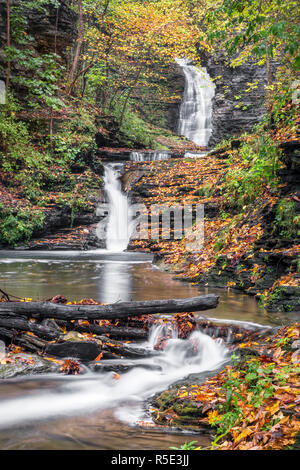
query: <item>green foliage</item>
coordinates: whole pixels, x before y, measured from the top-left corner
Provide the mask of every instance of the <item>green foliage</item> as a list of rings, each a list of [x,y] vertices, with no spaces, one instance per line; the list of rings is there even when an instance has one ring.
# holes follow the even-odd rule
[[[227,173],[225,183],[225,201],[231,206],[240,208],[254,201],[258,196],[262,194],[267,184],[272,189],[278,185],[277,171],[280,166],[280,154],[276,146],[269,136],[266,133],[265,135],[253,136],[250,141],[244,142],[239,151],[238,156],[242,161],[242,165],[237,168],[232,165]]]
[[[224,404],[218,404],[218,414],[211,419],[211,424],[217,428],[216,436],[212,444],[212,448],[216,447],[219,440],[228,434],[231,428],[238,425],[244,418],[243,410],[240,403],[245,401],[241,393],[241,386],[247,384],[250,399],[249,403],[255,408],[259,408],[264,400],[272,397],[275,391],[274,382],[280,378],[273,374],[274,364],[272,364],[262,367],[259,361],[253,359],[244,363],[239,366],[244,368],[242,376],[231,369],[227,368],[227,378],[224,383],[222,389],[226,391],[226,400]],[[237,360],[235,356],[234,360],[235,364]]]
[[[208,197],[212,194],[213,190],[212,186],[208,185],[204,186],[203,186],[199,189],[198,193],[200,197]]]
[[[35,1],[21,0],[11,6],[10,16],[11,30],[11,45],[4,47],[4,58],[23,72],[11,76],[10,79],[13,84],[26,90],[26,105],[35,108],[39,108],[42,104],[55,110],[60,109],[63,105],[62,100],[56,96],[58,89],[58,80],[62,75],[64,68],[60,62],[60,57],[54,53],[38,54],[31,48],[31,44],[35,39],[28,34],[27,16],[23,12],[29,10],[34,11],[36,10],[45,14],[49,14],[46,8],[50,5],[58,6],[57,0],[39,0]]]
[[[42,211],[33,211],[29,208],[20,209],[18,212],[12,209],[8,209],[1,205],[0,206],[0,237],[1,243],[13,246],[22,241],[26,241],[30,239],[35,230],[43,226],[44,218]]]
[[[134,112],[130,106],[127,106],[124,115],[120,132],[119,139],[124,142],[125,145],[133,147],[139,145],[146,148],[159,149],[162,147],[157,143],[155,138],[160,134],[143,120],[139,116],[136,112]],[[115,106],[113,110],[113,114],[117,121],[119,122],[122,111],[122,102],[118,102]]]
[[[170,449],[175,450],[197,450],[200,448],[195,446],[196,443],[197,445],[197,441],[189,441],[191,442],[186,442],[178,448],[176,447],[170,447]]]
[[[284,198],[283,197],[278,203],[276,208],[275,221],[276,226],[279,228],[281,236],[292,239],[295,237],[300,237],[300,217],[296,216],[295,209],[295,202]]]
[[[34,201],[40,194],[40,185],[43,177],[43,173],[47,170],[45,163],[49,157],[36,150],[30,140],[30,135],[28,130],[26,124],[20,121],[16,117],[16,113],[19,108],[14,99],[11,96],[6,106],[0,107],[0,168],[10,176],[11,183],[20,184],[21,181],[24,196]]]
[[[94,110],[89,108],[88,104],[84,100],[76,109],[76,113],[75,111],[70,114],[70,119],[63,121],[61,125],[57,125],[56,133],[53,137],[52,141],[53,149],[59,158],[61,160],[65,163],[73,163],[81,152],[90,151],[94,150],[96,146],[95,141],[95,136],[97,129],[95,122]]]
[[[284,296],[284,295],[286,292],[287,288],[283,286],[279,286],[281,287],[276,287],[270,294],[269,296],[268,303],[272,303],[280,301]]]
[[[297,20],[299,13],[299,7],[297,2],[293,0],[280,1],[278,0],[271,0],[267,2],[262,2],[259,0],[224,0],[215,8],[209,9],[206,18],[206,22],[208,29],[208,38],[213,44],[217,41],[222,42],[231,55],[236,54],[232,64],[238,65],[252,56],[259,60],[261,64],[270,58],[282,54],[295,70],[300,67],[299,45],[300,31],[299,23]]]
[[[39,108],[42,104],[55,110],[59,110],[64,105],[63,101],[54,95],[58,92],[58,80],[61,76],[62,68],[57,61],[58,57],[54,54],[46,54],[39,56],[34,55],[33,51],[19,51],[15,48],[13,53],[10,51],[11,60],[17,62],[19,66],[22,66],[24,70],[24,75],[12,78],[12,82],[19,86],[23,87],[27,89],[27,105],[35,109]],[[6,52],[8,56],[8,51],[6,48]]]

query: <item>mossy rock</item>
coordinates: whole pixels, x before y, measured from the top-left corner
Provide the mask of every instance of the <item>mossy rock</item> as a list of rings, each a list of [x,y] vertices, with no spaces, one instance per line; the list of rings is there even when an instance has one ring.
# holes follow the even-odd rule
[[[192,418],[193,417],[201,417],[202,415],[202,407],[198,407],[192,402],[177,403],[179,402],[175,403],[173,408],[176,413],[180,416],[182,417],[184,416]]]
[[[167,392],[164,392],[155,398],[154,405],[155,406],[156,406],[161,410],[165,410],[169,408],[173,404],[176,397],[176,394],[169,391],[165,391]]]
[[[180,426],[196,426],[200,423],[199,422],[198,418],[194,418],[188,415],[184,416],[179,416],[173,419],[172,424]]]

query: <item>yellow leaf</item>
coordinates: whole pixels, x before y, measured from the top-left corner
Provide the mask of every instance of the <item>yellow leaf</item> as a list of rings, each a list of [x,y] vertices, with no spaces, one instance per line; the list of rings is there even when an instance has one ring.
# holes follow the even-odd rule
[[[270,413],[272,415],[276,413],[279,409],[280,405],[280,401],[278,400],[272,405],[270,405],[266,407],[266,411]]]
[[[247,428],[245,429],[239,434],[235,437],[234,442],[234,443],[238,443],[237,442],[242,440],[253,433],[253,430],[251,428]]]
[[[208,414],[208,421],[210,425],[211,423],[211,425],[215,423],[220,420],[221,416],[222,417],[218,412],[214,410],[215,411],[210,411]]]

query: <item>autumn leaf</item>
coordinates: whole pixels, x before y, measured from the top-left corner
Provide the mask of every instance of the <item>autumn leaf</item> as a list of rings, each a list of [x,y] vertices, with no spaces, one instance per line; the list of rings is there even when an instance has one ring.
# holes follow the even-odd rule
[[[100,361],[101,360],[103,356],[103,352],[102,352],[93,360],[96,361]]]

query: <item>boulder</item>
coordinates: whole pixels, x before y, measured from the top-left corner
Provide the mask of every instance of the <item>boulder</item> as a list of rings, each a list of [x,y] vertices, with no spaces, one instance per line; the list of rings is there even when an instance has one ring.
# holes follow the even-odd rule
[[[72,341],[67,341],[49,344],[46,348],[46,354],[62,358],[75,358],[84,362],[93,360],[100,354],[101,350],[101,346],[97,342],[93,341]]]

